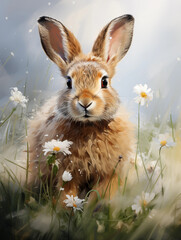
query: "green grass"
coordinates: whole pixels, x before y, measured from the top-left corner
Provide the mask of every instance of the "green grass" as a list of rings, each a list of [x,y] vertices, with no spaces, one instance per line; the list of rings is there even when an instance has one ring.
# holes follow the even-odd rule
[[[61,193],[54,190],[45,183],[40,181],[40,192],[34,194],[27,189],[27,184],[29,172],[28,165],[29,160],[28,151],[29,147],[28,143],[22,144],[24,137],[28,135],[27,128],[27,118],[29,114],[19,106],[15,110],[9,102],[1,110],[1,119],[0,128],[1,140],[0,171],[0,229],[1,239],[71,239],[80,240],[86,239],[90,240],[95,239],[105,240],[114,239],[132,240],[139,239],[147,240],[156,239],[178,239],[181,234],[181,201],[181,178],[180,174],[181,166],[181,149],[180,128],[179,121],[174,123],[170,114],[169,123],[163,122],[155,125],[154,121],[142,127],[138,121],[138,142],[136,160],[136,164],[133,163],[130,170],[125,170],[125,180],[122,186],[118,180],[119,191],[113,199],[109,200],[104,199],[105,193],[101,194],[97,193],[98,199],[91,203],[85,203],[83,212],[77,211],[73,213],[71,208],[62,208],[58,201]],[[142,194],[142,191],[149,192],[155,192],[155,198],[149,204],[142,208],[142,213],[137,214],[132,209],[135,197]],[[154,139],[160,131],[163,133],[169,131],[176,145],[174,148],[156,148]],[[160,167],[160,172],[156,176],[156,167],[149,174],[148,165],[152,160],[156,160],[156,165]],[[20,161],[22,149],[27,150],[26,156]],[[145,153],[147,159],[143,156],[139,157],[139,153]],[[26,177],[22,181],[19,172]],[[111,183],[111,178],[106,190],[109,191],[109,187]],[[143,164],[140,166],[138,160]]]

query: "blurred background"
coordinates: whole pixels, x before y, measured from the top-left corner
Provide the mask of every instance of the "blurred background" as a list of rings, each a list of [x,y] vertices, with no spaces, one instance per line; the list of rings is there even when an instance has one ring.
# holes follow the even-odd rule
[[[65,83],[61,76],[57,67],[47,57],[41,47],[37,25],[37,19],[41,16],[46,15],[55,18],[60,21],[73,32],[80,42],[85,53],[87,53],[91,50],[93,43],[101,29],[112,19],[124,14],[130,14],[134,16],[135,20],[135,26],[133,39],[131,47],[127,54],[117,66],[117,72],[113,81],[113,85],[118,91],[123,104],[128,108],[132,115],[132,119],[136,121],[137,104],[134,101],[133,87],[137,84],[142,83],[146,83],[154,90],[154,99],[149,108],[143,107],[142,112],[145,118],[154,117],[156,120],[161,119],[168,114],[172,113],[175,120],[180,113],[181,95],[181,88],[180,84],[181,80],[181,22],[180,18],[181,0],[133,0],[93,0],[89,1],[83,0],[33,0],[29,1],[19,0],[0,0],[0,66],[0,104],[1,106],[7,102],[10,94],[10,88],[17,86],[23,93],[23,88],[26,83],[26,94],[31,101],[36,101],[36,97],[40,94],[44,98],[53,94],[63,87]]]

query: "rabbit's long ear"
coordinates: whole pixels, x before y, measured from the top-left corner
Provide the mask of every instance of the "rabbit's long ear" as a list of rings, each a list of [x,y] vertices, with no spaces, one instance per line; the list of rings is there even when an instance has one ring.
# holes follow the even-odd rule
[[[54,19],[47,17],[42,16],[38,21],[39,24],[38,24],[41,42],[44,49],[49,58],[57,64],[61,70],[63,75],[65,74],[66,65],[71,62],[74,58],[76,56],[80,54],[81,53],[81,49],[80,45],[78,41],[72,33],[60,22]]]
[[[123,15],[123,16],[116,18],[109,23],[109,24],[105,26],[98,36],[93,46],[93,47],[92,51],[95,56],[100,57],[106,62],[114,62],[114,64],[117,64],[124,56],[127,52],[130,46],[132,38],[133,33],[134,19],[131,15]]]

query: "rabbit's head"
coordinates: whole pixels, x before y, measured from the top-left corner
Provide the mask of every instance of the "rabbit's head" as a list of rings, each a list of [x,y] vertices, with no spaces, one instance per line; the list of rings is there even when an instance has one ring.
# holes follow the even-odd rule
[[[40,36],[42,45],[48,57],[58,65],[67,84],[59,99],[57,110],[62,117],[74,120],[75,121],[92,121],[109,120],[113,118],[117,111],[120,103],[117,92],[111,87],[111,80],[114,74],[116,65],[123,57],[129,49],[131,42],[133,33],[134,19],[131,15],[124,15],[113,20],[107,25],[103,29],[98,36],[92,48],[92,52],[87,55],[83,54],[79,43],[73,34],[60,22],[54,19],[47,17],[42,17],[38,20]]]

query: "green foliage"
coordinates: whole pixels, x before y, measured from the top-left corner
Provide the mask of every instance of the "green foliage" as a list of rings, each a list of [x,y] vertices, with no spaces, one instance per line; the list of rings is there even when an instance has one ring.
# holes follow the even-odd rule
[[[55,163],[56,155],[54,154],[50,155],[48,155],[47,160],[48,165],[51,165]]]

